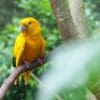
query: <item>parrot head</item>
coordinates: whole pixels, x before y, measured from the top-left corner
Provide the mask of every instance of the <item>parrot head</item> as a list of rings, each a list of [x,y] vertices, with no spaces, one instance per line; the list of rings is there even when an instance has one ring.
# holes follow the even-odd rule
[[[40,33],[40,25],[38,21],[39,20],[35,20],[37,19],[30,17],[29,17],[22,19],[20,22],[21,28],[21,32],[24,33],[28,34],[35,35],[39,33]]]

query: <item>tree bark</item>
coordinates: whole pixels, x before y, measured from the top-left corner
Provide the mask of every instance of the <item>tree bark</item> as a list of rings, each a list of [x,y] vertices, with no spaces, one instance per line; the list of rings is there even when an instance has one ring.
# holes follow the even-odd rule
[[[79,37],[78,32],[76,29],[72,19],[71,14],[68,3],[68,1],[66,0],[61,1],[63,0],[50,0],[51,5],[53,9],[57,22],[60,32],[62,36],[63,40],[69,40],[73,38],[78,38]]]
[[[81,39],[86,39],[87,38],[89,33],[88,26],[89,26],[87,22],[87,19],[85,11],[84,1],[82,0],[69,0],[69,4],[72,17],[77,30],[78,30],[79,36]]]

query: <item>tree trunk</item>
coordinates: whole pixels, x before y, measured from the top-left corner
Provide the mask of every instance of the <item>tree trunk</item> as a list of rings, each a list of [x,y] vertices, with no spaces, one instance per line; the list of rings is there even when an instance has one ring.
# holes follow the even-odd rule
[[[86,39],[89,33],[88,28],[87,20],[85,10],[84,1],[82,0],[69,0],[69,4],[71,12],[72,17],[77,30],[78,30],[79,34],[79,37],[82,39]]]
[[[79,38],[78,33],[76,29],[72,19],[71,14],[68,3],[68,1],[66,0],[61,1],[63,0],[50,0],[51,4],[52,7],[56,18],[59,29],[62,36],[63,40],[69,40],[73,38],[78,38],[78,36]]]

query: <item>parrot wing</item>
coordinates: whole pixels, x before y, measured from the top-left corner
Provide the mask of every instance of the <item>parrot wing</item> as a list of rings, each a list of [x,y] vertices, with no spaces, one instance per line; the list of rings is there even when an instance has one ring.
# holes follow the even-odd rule
[[[25,45],[25,39],[20,36],[16,39],[16,41],[14,47],[14,52],[13,61],[13,65],[17,67],[18,66],[22,64],[22,59],[23,61],[22,56],[24,51]]]
[[[45,49],[46,45],[45,41],[42,37],[42,46],[41,53],[41,57],[43,57],[45,53]]]
[[[13,57],[13,59],[12,57],[13,67],[16,67],[16,57]]]

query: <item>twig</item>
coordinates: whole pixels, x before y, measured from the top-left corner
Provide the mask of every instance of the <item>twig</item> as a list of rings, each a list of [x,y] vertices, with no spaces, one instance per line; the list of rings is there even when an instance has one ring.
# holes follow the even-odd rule
[[[34,78],[42,87],[46,88],[45,84],[41,82],[41,80],[33,73],[31,73],[32,78]],[[56,94],[54,94],[57,100],[63,100],[59,95],[55,93]]]

